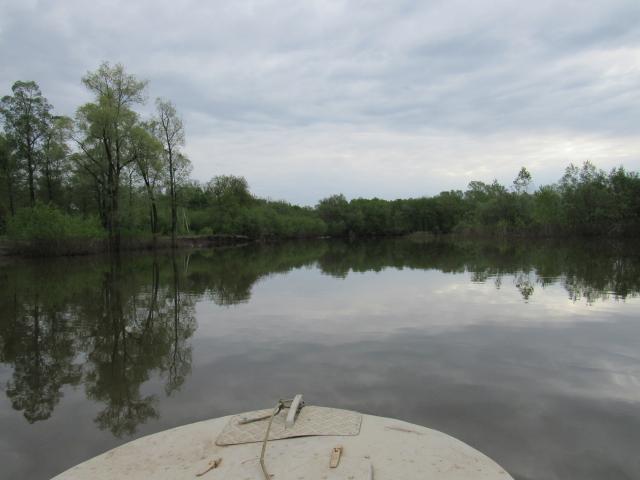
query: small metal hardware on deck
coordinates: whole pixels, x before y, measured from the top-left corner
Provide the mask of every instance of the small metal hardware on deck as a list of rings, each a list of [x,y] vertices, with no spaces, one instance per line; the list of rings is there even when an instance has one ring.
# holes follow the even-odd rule
[[[293,427],[297,416],[300,410],[304,406],[303,395],[298,393],[293,399],[290,405],[289,410],[285,422],[285,428]]]

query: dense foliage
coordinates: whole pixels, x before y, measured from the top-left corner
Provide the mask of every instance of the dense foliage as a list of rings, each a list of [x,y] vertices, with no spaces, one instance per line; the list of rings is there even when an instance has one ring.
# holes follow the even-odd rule
[[[74,216],[63,212],[49,205],[41,204],[36,204],[33,208],[20,208],[15,215],[9,219],[7,230],[10,236],[17,239],[26,240],[33,239],[46,242],[62,239],[101,238],[105,233],[96,218]]]
[[[640,234],[640,178],[636,172],[629,172],[620,167],[607,174],[586,161],[581,168],[570,165],[558,184],[542,186],[530,194],[528,190],[532,178],[526,169],[522,168],[510,189],[495,181],[490,184],[478,181],[471,182],[466,191],[443,192],[436,196],[394,201],[357,199],[349,202],[340,195],[321,200],[316,209],[332,235],[391,235],[415,232],[480,234],[485,235],[532,235],[536,236],[585,235],[634,236]]]
[[[377,236],[427,232],[431,234],[518,235],[539,236],[578,235],[635,236],[640,234],[640,179],[637,173],[620,167],[606,173],[587,161],[580,167],[570,165],[557,183],[531,190],[532,175],[523,167],[510,186],[473,180],[465,190],[442,192],[436,196],[393,200],[356,198],[350,200],[339,194],[320,200],[316,207],[303,207],[254,197],[245,179],[228,174],[217,176],[205,184],[189,179],[190,163],[181,151],[185,141],[184,127],[174,106],[168,100],[156,99],[156,115],[145,119],[134,108],[145,102],[147,83],[124,71],[124,66],[104,64],[81,79],[93,96],[93,101],[79,107],[74,119],[57,115],[35,81],[18,81],[0,102],[0,118],[4,130],[0,131],[0,233],[23,242],[32,241],[44,248],[42,242],[107,238],[106,245],[118,250],[121,237],[170,235],[174,243],[177,235],[241,234],[254,238],[295,238],[325,236]]]
[[[193,182],[182,192],[192,228],[203,233],[239,233],[254,237],[284,237],[328,235],[333,236],[365,236],[398,235],[416,232],[497,235],[563,236],[576,235],[632,236],[640,234],[640,179],[637,173],[617,168],[607,174],[586,161],[581,168],[570,165],[558,184],[542,186],[533,192],[528,192],[531,179],[529,172],[523,167],[509,189],[495,181],[489,184],[478,181],[471,182],[466,191],[448,191],[432,197],[392,200],[356,198],[349,201],[341,194],[322,199],[313,209],[281,203],[252,198],[244,179],[233,177],[217,177],[206,186]]]

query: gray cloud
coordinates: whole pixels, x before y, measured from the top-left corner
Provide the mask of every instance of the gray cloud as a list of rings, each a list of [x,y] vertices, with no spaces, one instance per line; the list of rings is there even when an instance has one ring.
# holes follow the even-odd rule
[[[640,98],[640,5],[636,0],[583,1],[495,2],[278,1],[244,2],[68,1],[59,2],[17,1],[0,4],[0,88],[6,92],[15,79],[36,79],[58,111],[69,114],[88,97],[78,80],[103,60],[122,61],[130,71],[150,80],[150,95],[171,98],[183,114],[188,128],[188,152],[194,164],[194,174],[202,180],[217,173],[243,174],[260,194],[308,203],[340,190],[351,196],[376,194],[387,197],[428,194],[447,188],[463,188],[471,178],[508,180],[526,163],[540,184],[557,179],[567,162],[591,159],[606,169],[623,162],[630,168],[639,168]]]

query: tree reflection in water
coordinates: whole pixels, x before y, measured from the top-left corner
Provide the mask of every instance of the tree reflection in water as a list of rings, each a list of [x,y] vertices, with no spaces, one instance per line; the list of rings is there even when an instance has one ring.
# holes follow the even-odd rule
[[[103,406],[95,420],[98,426],[118,436],[132,435],[140,424],[158,417],[158,394],[143,393],[146,382],[162,382],[165,395],[171,395],[183,385],[191,371],[191,338],[196,329],[195,303],[201,299],[211,300],[219,305],[232,305],[249,301],[254,284],[263,277],[303,267],[314,267],[324,274],[344,279],[352,272],[380,271],[385,268],[436,269],[446,273],[468,274],[472,282],[492,282],[497,289],[516,288],[525,302],[534,298],[538,289],[555,283],[563,285],[570,300],[594,302],[611,297],[622,298],[637,296],[640,289],[640,261],[633,245],[592,243],[514,242],[372,240],[356,242],[311,241],[162,255],[139,254],[110,260],[98,257],[37,261],[13,261],[0,270],[0,361],[11,366],[12,375],[5,389],[12,406],[31,423],[49,418],[62,397],[65,386],[83,385],[87,396]]]
[[[49,418],[61,397],[60,389],[64,384],[77,385],[81,379],[81,367],[73,362],[76,356],[76,338],[73,332],[66,328],[64,314],[55,309],[55,305],[45,302],[37,291],[32,293],[32,301],[27,303],[18,300],[17,294],[13,295],[10,308],[2,310],[10,320],[6,322],[3,337],[2,361],[14,364],[13,378],[7,384],[6,392],[14,409],[23,411],[24,417],[31,423]]]
[[[116,258],[98,266],[97,271],[83,276],[87,282],[74,282],[69,285],[78,288],[64,292],[45,281],[25,290],[25,283],[3,279],[13,291],[12,297],[3,296],[2,311],[10,313],[1,326],[1,361],[13,365],[13,376],[7,385],[7,394],[15,409],[23,411],[24,416],[30,423],[49,418],[62,395],[62,386],[83,383],[88,397],[105,405],[95,420],[101,429],[107,429],[117,436],[133,434],[138,425],[157,416],[155,395],[141,395],[141,386],[155,374],[164,379],[166,395],[170,395],[182,385],[191,368],[191,350],[188,340],[195,330],[194,299],[180,292],[181,278],[186,272],[178,268],[178,259],[172,256],[164,267],[170,278],[161,278],[161,265],[155,256],[149,266]]]

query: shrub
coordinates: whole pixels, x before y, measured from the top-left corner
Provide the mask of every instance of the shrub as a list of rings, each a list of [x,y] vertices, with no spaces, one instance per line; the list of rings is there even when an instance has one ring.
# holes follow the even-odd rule
[[[106,237],[106,233],[95,217],[82,217],[67,214],[49,205],[38,204],[32,208],[24,208],[17,211],[15,216],[9,219],[7,226],[7,232],[9,239],[17,242],[16,248],[26,253],[43,255],[67,253],[81,253],[98,250],[102,240]]]

